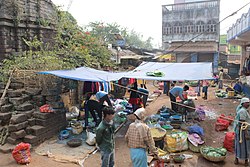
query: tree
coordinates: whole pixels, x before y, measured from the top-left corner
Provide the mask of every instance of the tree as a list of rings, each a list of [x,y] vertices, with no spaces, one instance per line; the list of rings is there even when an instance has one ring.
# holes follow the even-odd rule
[[[122,27],[116,23],[107,24],[103,22],[91,22],[88,26],[84,27],[92,34],[101,41],[104,45],[111,44],[115,44],[116,42],[114,36],[114,34],[121,34],[121,36],[125,39],[126,43],[127,46],[131,46],[139,48],[150,49],[152,49],[152,41],[153,39],[154,38],[150,37],[145,41],[142,40],[143,36],[139,33],[138,33],[133,30],[132,30],[129,32],[127,28]]]
[[[78,26],[76,21],[70,13],[58,10],[58,21],[56,29],[56,35],[53,46],[49,46],[45,45],[35,37],[30,41],[23,39],[30,50],[23,52],[11,56],[3,61],[2,70],[3,73],[7,74],[9,70],[11,70],[15,68],[25,70],[49,70],[70,69],[81,66],[88,66],[92,67],[101,66],[112,66],[112,63],[110,61],[110,54],[108,49],[96,37],[89,32],[85,32],[82,28]]]

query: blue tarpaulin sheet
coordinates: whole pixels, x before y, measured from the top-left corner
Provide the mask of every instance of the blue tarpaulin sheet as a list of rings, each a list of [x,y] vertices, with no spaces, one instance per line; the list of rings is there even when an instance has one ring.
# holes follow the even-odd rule
[[[191,80],[206,80],[213,79],[212,74],[212,63],[172,63],[150,62],[144,62],[133,70],[126,72],[117,72],[119,73],[97,70],[92,68],[86,67],[82,67],[70,70],[63,70],[47,71],[39,72],[39,74],[51,74],[59,77],[82,81],[105,82],[114,81],[118,80],[122,78],[132,78],[150,80],[174,81]],[[157,77],[151,76],[146,75],[147,72],[154,72],[159,71],[165,75],[161,77]]]

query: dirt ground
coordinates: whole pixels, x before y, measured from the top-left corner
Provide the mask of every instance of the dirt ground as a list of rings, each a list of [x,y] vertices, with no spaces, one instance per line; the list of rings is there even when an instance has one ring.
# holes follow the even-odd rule
[[[216,98],[214,95],[215,88],[209,88],[208,100],[203,100],[200,96],[195,102],[196,106],[203,105],[214,112],[219,115],[222,114],[235,116],[235,107],[239,104],[239,100],[233,99],[228,99]],[[129,123],[128,123],[122,127],[116,135],[115,146],[115,166],[120,167],[132,167],[128,148],[125,142],[124,137]],[[213,146],[223,146],[223,143],[226,131],[216,132],[214,126],[216,120],[211,120],[207,119],[199,124],[204,128],[206,145]],[[211,163],[203,158],[198,154],[194,154],[188,151],[188,154],[192,154],[194,157],[186,161],[182,166],[183,167],[193,166],[200,167],[218,167],[216,166],[232,167],[236,166],[233,163],[234,157],[234,153],[228,153],[225,161],[220,163]],[[32,152],[32,162],[27,166],[34,167],[55,167],[53,166],[62,167],[75,167],[80,165],[69,163],[62,163],[53,161],[53,159],[35,154],[35,152]],[[146,109],[148,115],[154,114],[164,105],[170,107],[169,97],[165,95],[161,95],[154,101],[149,104]],[[4,154],[0,153],[0,167],[14,167],[18,166],[10,154]],[[95,154],[90,156],[84,163],[84,167],[101,167],[101,161],[99,151]],[[150,90],[156,89],[150,84],[147,84]],[[228,131],[232,131],[232,126],[231,124]],[[179,166],[179,164],[174,164],[175,167]],[[244,165],[237,165],[240,166]]]

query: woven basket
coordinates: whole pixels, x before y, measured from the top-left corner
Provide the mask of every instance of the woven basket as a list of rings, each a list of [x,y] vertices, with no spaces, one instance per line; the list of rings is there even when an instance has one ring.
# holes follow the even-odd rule
[[[154,140],[154,141],[158,141],[162,140],[165,136],[166,134],[166,130],[162,128],[158,127],[152,127],[154,128],[150,128],[151,134]],[[159,133],[159,134],[157,137],[153,132],[152,134],[152,130],[153,130],[156,129]]]
[[[220,162],[225,160],[226,156],[225,154],[225,156],[215,157],[209,156],[204,153],[203,152],[203,147],[201,147],[200,152],[203,157],[208,160],[212,162]]]
[[[198,144],[200,145],[196,146],[195,146],[190,142],[188,140],[188,146],[191,151],[196,153],[200,153],[200,150],[203,145]]]
[[[74,139],[76,138],[69,140],[67,143],[68,146],[73,147],[77,147],[81,145],[82,145],[82,140],[80,139]]]

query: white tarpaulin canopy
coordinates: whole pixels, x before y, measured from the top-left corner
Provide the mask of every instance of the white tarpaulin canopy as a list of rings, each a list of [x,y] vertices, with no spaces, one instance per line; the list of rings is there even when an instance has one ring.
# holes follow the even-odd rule
[[[47,71],[39,72],[39,74],[51,74],[59,77],[64,78],[75,80],[83,81],[102,82],[106,82],[119,80],[123,75],[123,73],[115,73],[98,70],[92,68],[86,67],[80,67],[75,69],[69,70],[63,70]]]
[[[151,62],[144,62],[141,64],[136,68],[132,71],[126,73],[124,77],[128,78],[132,78],[150,80],[175,81],[188,80],[206,80],[213,79],[212,67],[212,63],[203,62],[197,63],[171,63]],[[149,76],[145,74],[148,72],[153,72],[155,71],[159,71],[165,74],[161,77]]]

